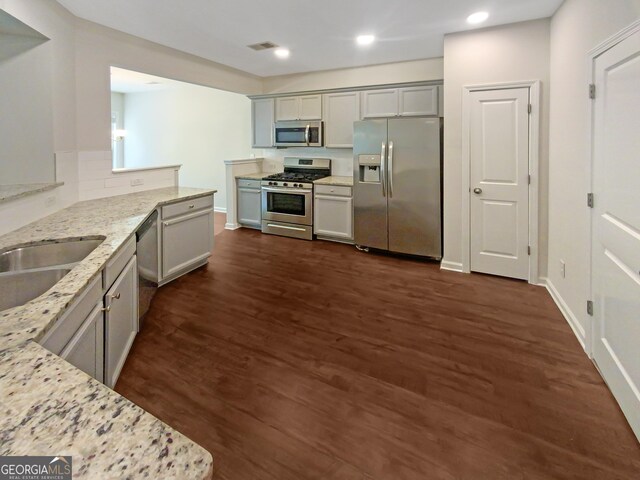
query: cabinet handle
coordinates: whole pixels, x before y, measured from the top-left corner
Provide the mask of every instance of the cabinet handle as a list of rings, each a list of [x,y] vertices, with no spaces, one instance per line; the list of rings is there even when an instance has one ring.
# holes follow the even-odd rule
[[[107,306],[109,307],[105,307],[101,309],[102,311],[107,313],[110,312],[111,308],[111,306]]]
[[[119,291],[118,293],[110,295],[110,298],[115,299],[119,299],[121,298],[121,294]]]
[[[196,205],[192,204],[188,206],[189,209],[193,209],[195,206]]]

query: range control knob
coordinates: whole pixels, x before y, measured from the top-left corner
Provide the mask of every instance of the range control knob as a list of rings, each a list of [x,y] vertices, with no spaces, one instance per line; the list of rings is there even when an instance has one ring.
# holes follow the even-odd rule
[[[284,184],[283,182],[283,186],[287,187],[288,185],[289,184],[285,182]]]
[[[292,187],[298,187],[300,186],[296,183],[292,185],[294,186]]]

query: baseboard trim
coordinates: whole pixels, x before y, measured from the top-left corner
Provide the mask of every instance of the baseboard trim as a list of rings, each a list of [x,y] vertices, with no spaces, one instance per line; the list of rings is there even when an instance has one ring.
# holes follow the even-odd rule
[[[240,228],[241,227],[239,224],[227,223],[225,225],[225,229],[228,230],[235,230]]]
[[[225,207],[214,207],[214,211],[220,213],[227,213],[227,208]]]
[[[451,271],[461,273],[463,273],[463,267],[462,263],[456,262],[447,261],[443,260],[440,266],[441,270]]]
[[[580,344],[587,354],[589,356],[586,346],[586,333],[575,315],[559,293],[550,279],[546,278],[544,285],[552,298],[567,321],[567,322],[573,331]]]

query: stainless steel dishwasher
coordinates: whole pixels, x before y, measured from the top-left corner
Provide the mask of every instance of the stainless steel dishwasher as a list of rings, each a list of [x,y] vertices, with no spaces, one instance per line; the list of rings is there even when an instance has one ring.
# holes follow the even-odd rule
[[[158,244],[158,212],[155,210],[136,231],[137,251],[138,279],[139,307],[139,328],[141,328],[146,314],[150,306],[151,301],[157,290],[158,286],[159,263]]]

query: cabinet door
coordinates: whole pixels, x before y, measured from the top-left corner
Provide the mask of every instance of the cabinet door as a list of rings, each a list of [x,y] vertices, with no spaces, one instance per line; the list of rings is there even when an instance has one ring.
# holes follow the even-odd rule
[[[409,87],[399,89],[399,116],[425,116],[438,115],[438,86],[421,86],[419,87]]]
[[[138,300],[137,277],[137,264],[135,254],[107,292],[105,298],[105,384],[112,389],[115,385],[138,330]]]
[[[398,115],[398,89],[383,89],[379,90],[370,90],[362,92],[362,118],[390,117],[394,117]]]
[[[335,239],[349,240],[353,240],[353,201],[352,197],[343,197],[324,195],[316,195],[314,206],[314,233],[318,235],[337,238]]]
[[[325,135],[325,146],[331,148],[353,148],[353,122],[360,120],[360,111],[359,92],[345,92],[343,93],[323,94],[323,112]]]
[[[238,187],[237,191],[238,211],[238,222],[243,225],[257,228],[261,228],[261,189]]]
[[[73,338],[61,353],[61,357],[76,367],[97,380],[103,383],[104,373],[104,318],[102,306],[102,300],[95,307]]]
[[[168,220],[162,222],[162,267],[163,279],[182,272],[188,271],[193,265],[203,261],[210,256],[213,245],[213,214],[212,210],[206,210]]]
[[[310,95],[298,97],[299,99],[299,110],[298,119],[303,120],[322,120],[322,97],[319,93],[318,95]]]
[[[273,139],[274,119],[274,98],[252,100],[252,146],[256,148],[272,147],[274,143]]]
[[[299,97],[281,97],[276,99],[275,106],[276,104],[276,121],[299,120]]]

